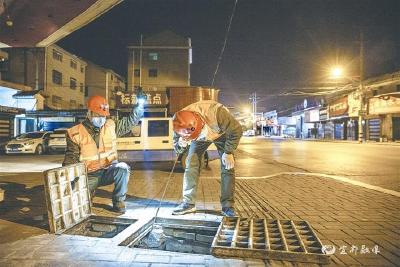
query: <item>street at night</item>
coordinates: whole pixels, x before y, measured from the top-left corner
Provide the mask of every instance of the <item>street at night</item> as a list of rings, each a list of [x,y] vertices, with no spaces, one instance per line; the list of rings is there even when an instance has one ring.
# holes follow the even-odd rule
[[[0,267],[50,266],[203,267],[270,267],[400,266],[400,0],[146,0],[0,0]]]

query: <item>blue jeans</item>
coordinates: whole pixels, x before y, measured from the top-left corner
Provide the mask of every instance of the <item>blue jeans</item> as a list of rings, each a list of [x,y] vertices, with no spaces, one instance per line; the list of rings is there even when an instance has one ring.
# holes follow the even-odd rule
[[[94,191],[98,187],[107,185],[114,184],[114,189],[112,195],[112,199],[113,203],[120,202],[125,200],[128,187],[129,178],[130,174],[130,167],[126,163],[122,162],[114,163],[107,168],[99,170],[95,172],[88,174],[88,181],[90,192]]]

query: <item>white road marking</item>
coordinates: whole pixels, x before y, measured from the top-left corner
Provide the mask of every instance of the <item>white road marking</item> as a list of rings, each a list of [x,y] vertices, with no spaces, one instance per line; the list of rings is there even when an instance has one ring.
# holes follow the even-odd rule
[[[296,172],[281,172],[277,173],[265,176],[254,176],[240,177],[236,177],[236,179],[250,180],[253,179],[262,179],[275,177],[281,175],[297,175],[322,177],[336,180],[348,183],[365,188],[381,192],[382,193],[389,194],[398,197],[400,197],[400,192],[383,188],[381,187],[372,185],[358,181],[353,180],[342,176],[332,175],[320,173],[297,172]]]

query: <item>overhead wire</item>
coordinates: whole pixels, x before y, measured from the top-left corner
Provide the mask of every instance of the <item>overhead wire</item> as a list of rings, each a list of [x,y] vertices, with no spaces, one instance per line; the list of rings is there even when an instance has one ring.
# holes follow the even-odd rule
[[[224,43],[219,56],[214,74],[212,79],[211,86],[212,88],[214,85],[216,76],[218,72],[222,59],[227,42],[233,19],[235,12],[238,0],[235,0],[234,5],[232,11],[227,29],[225,36]]]

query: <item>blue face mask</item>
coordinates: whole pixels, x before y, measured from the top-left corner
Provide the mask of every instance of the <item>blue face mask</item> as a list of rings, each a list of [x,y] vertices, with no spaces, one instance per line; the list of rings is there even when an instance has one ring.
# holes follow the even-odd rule
[[[98,128],[100,128],[104,125],[106,121],[106,117],[94,117],[90,119],[92,120],[91,121],[94,126]]]

